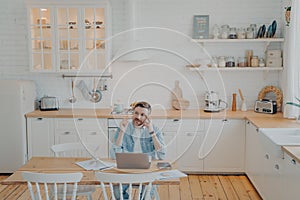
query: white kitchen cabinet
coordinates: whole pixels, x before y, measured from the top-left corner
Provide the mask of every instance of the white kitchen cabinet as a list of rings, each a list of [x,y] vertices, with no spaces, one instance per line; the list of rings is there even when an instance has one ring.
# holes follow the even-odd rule
[[[110,7],[107,1],[96,1],[90,0],[83,3],[79,1],[63,2],[57,0],[53,1],[45,1],[27,0],[28,13],[29,33],[30,67],[31,71],[40,72],[98,72],[111,73],[106,67],[110,59],[111,43],[105,40],[111,36]]]
[[[79,135],[84,143],[97,143],[100,147],[96,152],[92,152],[98,157],[108,157],[108,147],[107,124],[107,119],[87,118],[56,118],[55,123],[55,144],[65,143],[80,142]],[[89,156],[87,153],[78,156]]]
[[[204,157],[204,172],[237,172],[244,173],[245,140],[245,124],[244,120],[225,119],[214,119],[212,120],[205,120],[205,125],[206,131],[204,141],[204,147],[202,153]]]
[[[203,162],[204,164],[203,158],[199,155],[200,148],[203,143],[204,136],[204,132],[201,132],[191,131],[189,132],[184,132],[180,133],[177,137],[177,159],[176,164],[180,170],[187,172],[202,172],[203,170]]]
[[[53,156],[53,154],[50,149],[51,147],[54,143],[54,118],[27,118],[27,129],[28,155],[28,159],[29,159],[34,156]]]
[[[283,194],[282,176],[283,156],[283,151],[281,150],[281,146],[279,146],[274,143],[262,133],[260,133],[260,137],[263,145],[264,156],[263,167],[264,170],[263,175],[264,173],[263,183],[261,189],[263,192],[262,198],[266,199],[279,200],[286,199],[286,198]]]
[[[261,196],[264,196],[264,192],[262,189],[263,182],[264,178],[264,155],[263,144],[259,135],[261,134],[256,126],[251,123],[251,122],[247,121],[246,124],[246,142],[245,163],[245,170],[248,177],[251,181],[254,186]]]
[[[178,124],[175,128],[173,125],[173,132],[176,128],[176,150],[177,148],[176,164],[180,170],[187,172],[199,172],[203,171],[203,159],[199,155],[200,148],[203,143],[204,133],[204,129],[205,129],[203,120],[189,119],[183,119],[176,122]]]
[[[289,155],[286,153],[284,154],[283,169],[283,179],[282,177],[283,183],[283,188],[282,190],[284,191],[283,195],[284,199],[299,199],[299,195],[300,175],[300,163],[298,162]]]

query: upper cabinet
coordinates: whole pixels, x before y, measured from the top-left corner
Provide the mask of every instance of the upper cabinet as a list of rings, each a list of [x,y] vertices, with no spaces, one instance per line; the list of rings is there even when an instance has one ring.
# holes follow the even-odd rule
[[[31,57],[30,62],[30,71],[45,72],[99,72],[109,74],[110,70],[106,67],[110,60],[110,42],[105,40],[111,36],[111,24],[110,7],[107,2],[98,1],[88,2],[90,1],[79,2],[61,3],[57,1],[45,2],[27,1],[29,25],[29,47]]]

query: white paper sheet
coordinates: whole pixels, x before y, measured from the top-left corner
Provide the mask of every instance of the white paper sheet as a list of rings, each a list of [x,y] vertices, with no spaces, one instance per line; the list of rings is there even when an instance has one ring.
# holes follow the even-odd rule
[[[117,165],[114,163],[107,162],[95,160],[93,159],[89,159],[91,160],[87,160],[78,162],[75,163],[86,170],[101,170],[114,167]]]

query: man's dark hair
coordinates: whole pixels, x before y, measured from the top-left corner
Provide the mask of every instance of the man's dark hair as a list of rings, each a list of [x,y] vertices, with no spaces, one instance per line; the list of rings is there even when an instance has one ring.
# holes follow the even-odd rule
[[[151,112],[151,105],[149,103],[142,101],[141,102],[137,102],[134,107],[134,110],[137,106],[138,107],[146,108],[149,112],[150,114]]]

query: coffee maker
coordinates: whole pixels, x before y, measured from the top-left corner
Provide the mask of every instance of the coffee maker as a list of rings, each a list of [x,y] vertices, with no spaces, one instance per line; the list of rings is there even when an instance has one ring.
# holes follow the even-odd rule
[[[219,96],[217,92],[211,91],[207,91],[205,94],[205,106],[204,111],[207,112],[218,112],[226,108],[227,107],[227,103],[219,98]],[[221,103],[225,104],[225,106],[221,106]]]

